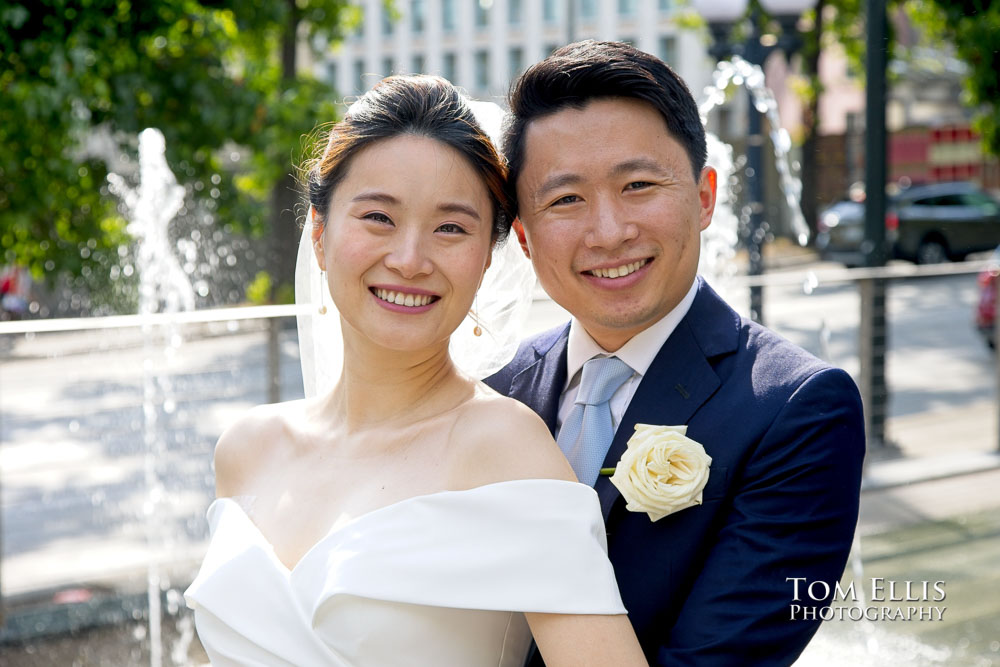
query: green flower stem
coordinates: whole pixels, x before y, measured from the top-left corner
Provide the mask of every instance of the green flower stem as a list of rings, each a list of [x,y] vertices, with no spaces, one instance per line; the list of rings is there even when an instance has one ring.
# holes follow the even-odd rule
[[[611,467],[607,468],[600,468],[600,476],[611,476],[615,473],[616,469],[615,467]]]

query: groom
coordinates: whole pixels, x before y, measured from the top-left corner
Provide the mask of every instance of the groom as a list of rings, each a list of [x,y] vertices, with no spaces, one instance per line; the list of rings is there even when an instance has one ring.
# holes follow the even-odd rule
[[[519,216],[513,227],[546,292],[573,315],[572,322],[524,342],[513,362],[486,381],[496,390],[525,402],[544,418],[583,482],[594,484],[605,515],[609,549],[622,597],[648,660],[655,665],[789,665],[798,656],[819,626],[818,610],[827,605],[845,566],[856,524],[864,446],[861,402],[852,379],[759,325],[742,319],[696,274],[700,233],[711,221],[717,187],[715,171],[706,166],[705,135],[695,102],[684,83],[662,62],[625,44],[587,41],[563,47],[525,72],[510,94],[512,117],[503,139]],[[711,461],[700,503],[653,521],[645,513],[632,511],[601,468],[616,466],[637,424],[687,425],[686,435],[703,446]]]

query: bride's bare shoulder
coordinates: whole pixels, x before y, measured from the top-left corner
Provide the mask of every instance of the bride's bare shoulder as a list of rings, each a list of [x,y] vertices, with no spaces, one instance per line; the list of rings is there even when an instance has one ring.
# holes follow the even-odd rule
[[[452,439],[463,451],[464,472],[478,484],[519,479],[549,478],[576,481],[574,473],[553,439],[544,421],[533,411],[521,402],[501,395],[484,386],[473,399],[467,403],[452,435]]]
[[[217,496],[237,495],[241,490],[244,484],[263,468],[278,450],[292,438],[296,423],[300,423],[305,410],[305,400],[257,406],[242,414],[223,431],[216,444],[214,454]]]

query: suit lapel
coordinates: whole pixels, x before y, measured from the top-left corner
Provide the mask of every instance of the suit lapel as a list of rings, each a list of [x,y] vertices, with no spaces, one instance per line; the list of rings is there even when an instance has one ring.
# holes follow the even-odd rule
[[[664,425],[686,425],[696,411],[716,392],[721,382],[707,356],[734,351],[737,345],[739,317],[703,281],[699,286],[699,293],[689,312],[660,349],[639,385],[619,425],[602,467],[614,467],[620,459],[637,423]],[[595,485],[606,521],[620,493],[607,476],[600,476]]]
[[[551,433],[555,433],[560,396],[566,383],[566,355],[569,325],[552,337],[540,339],[534,345],[536,358],[534,362],[515,375],[511,382],[510,396],[519,400],[533,409],[545,422]]]

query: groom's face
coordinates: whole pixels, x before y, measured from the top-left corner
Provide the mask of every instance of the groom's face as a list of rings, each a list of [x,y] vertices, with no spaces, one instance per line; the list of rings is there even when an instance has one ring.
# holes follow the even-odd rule
[[[643,101],[621,98],[592,100],[581,109],[566,109],[531,122],[526,130],[524,167],[516,183],[520,218],[514,227],[548,295],[573,314],[601,346],[612,352],[673,309],[691,287],[698,263],[700,232],[709,225],[714,207],[716,178],[714,170],[706,168],[695,179],[687,152],[669,133],[660,113]]]

